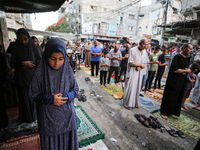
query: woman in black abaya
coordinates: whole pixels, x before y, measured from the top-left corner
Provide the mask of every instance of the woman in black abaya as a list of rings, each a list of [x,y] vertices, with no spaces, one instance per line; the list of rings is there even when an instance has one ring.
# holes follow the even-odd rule
[[[166,116],[173,115],[180,116],[181,109],[182,99],[184,95],[184,87],[187,79],[186,75],[192,71],[188,68],[189,66],[189,62],[187,57],[192,50],[193,46],[190,44],[184,44],[182,48],[182,50],[181,54],[176,55],[173,60],[171,65],[166,84],[165,88],[161,105],[161,117],[164,119],[168,119],[168,117]]]
[[[31,102],[28,96],[28,91],[29,87],[35,68],[39,62],[41,55],[26,29],[22,28],[17,31],[17,40],[14,45],[13,48],[12,54],[11,61],[12,64],[15,69],[15,83],[17,87],[18,91],[19,101],[19,122],[21,123],[26,122],[30,123],[36,120],[36,111],[35,104]]]

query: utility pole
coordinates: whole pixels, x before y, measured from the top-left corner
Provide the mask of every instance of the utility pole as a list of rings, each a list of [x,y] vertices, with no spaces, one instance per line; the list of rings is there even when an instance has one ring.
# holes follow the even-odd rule
[[[164,18],[162,25],[164,26],[161,33],[161,43],[159,44],[163,45],[164,43],[164,38],[166,26],[165,28],[167,20],[167,14],[169,2],[169,0],[164,0],[166,4],[165,9],[163,15],[163,20]]]

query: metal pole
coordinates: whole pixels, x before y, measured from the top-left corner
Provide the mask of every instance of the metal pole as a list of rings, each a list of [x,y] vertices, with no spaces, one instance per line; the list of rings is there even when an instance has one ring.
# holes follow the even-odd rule
[[[164,43],[164,38],[163,40],[164,36],[166,27],[165,28],[167,19],[167,14],[168,8],[169,0],[166,0],[166,4],[165,9],[163,14],[163,18],[164,20],[162,24],[164,26],[161,33],[161,45],[165,44]]]

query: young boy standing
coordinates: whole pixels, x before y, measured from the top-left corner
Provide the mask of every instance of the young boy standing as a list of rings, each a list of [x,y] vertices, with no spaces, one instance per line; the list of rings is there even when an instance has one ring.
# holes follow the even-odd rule
[[[158,88],[161,89],[161,81],[163,74],[165,70],[165,66],[169,64],[167,62],[166,64],[165,56],[167,52],[168,51],[164,48],[161,55],[160,55],[158,60],[159,62],[159,64],[156,77],[154,84],[154,90],[155,90],[157,86],[157,81],[158,83]]]
[[[100,84],[102,88],[104,83],[104,86],[108,86],[106,85],[106,81],[107,73],[109,69],[109,59],[107,58],[108,56],[108,52],[106,51],[105,50],[104,55],[105,56],[101,57],[100,64],[101,68],[100,69]]]
[[[72,52],[71,56],[72,60],[72,68],[75,73],[76,70],[76,64],[78,56],[77,55],[75,52],[76,51],[75,48]]]
[[[149,62],[150,60],[149,65],[148,78],[146,82],[145,89],[145,94],[147,90],[150,91],[152,82],[154,78],[157,68],[158,65],[157,64],[159,63],[158,59],[158,55],[157,53],[159,52],[160,48],[161,47],[157,46],[154,51],[154,52],[149,55]]]

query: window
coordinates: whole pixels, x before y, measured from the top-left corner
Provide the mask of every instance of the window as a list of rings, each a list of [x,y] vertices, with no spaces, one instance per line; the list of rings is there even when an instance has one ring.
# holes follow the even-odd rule
[[[133,31],[134,29],[134,27],[132,26],[128,26],[128,31]]]
[[[120,17],[120,24],[123,24],[123,17]]]
[[[144,17],[144,15],[142,13],[140,16],[139,14],[139,19],[145,18]]]
[[[129,18],[131,19],[135,19],[135,15],[131,14],[129,14]]]
[[[93,11],[97,11],[97,6],[91,6],[91,9],[89,10]]]

